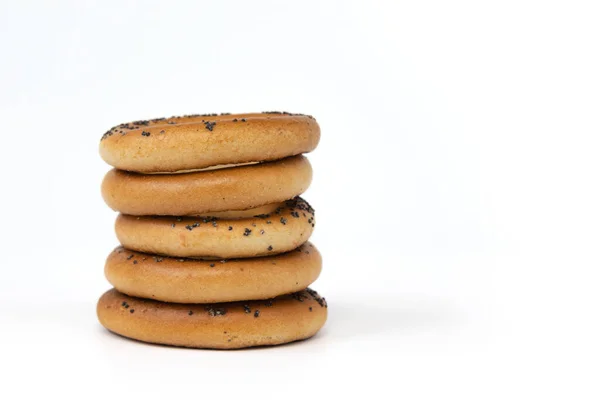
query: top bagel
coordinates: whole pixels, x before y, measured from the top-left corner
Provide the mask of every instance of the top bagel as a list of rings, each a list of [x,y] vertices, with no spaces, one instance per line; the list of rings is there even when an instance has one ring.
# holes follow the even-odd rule
[[[316,148],[320,138],[320,129],[315,119],[308,115],[274,112],[265,113],[192,115],[132,122],[119,125],[112,128],[103,135],[100,144],[100,156],[109,164],[118,169],[144,173],[161,172],[174,172],[201,169],[213,166],[275,160],[311,151]]]

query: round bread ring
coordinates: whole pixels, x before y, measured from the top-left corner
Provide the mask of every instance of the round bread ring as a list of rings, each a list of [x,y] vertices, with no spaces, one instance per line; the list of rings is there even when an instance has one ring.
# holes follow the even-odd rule
[[[268,257],[215,261],[203,261],[186,258],[161,257],[129,250],[119,247],[108,256],[105,266],[105,275],[108,280],[117,290],[128,295],[168,302],[181,303],[204,303],[267,299],[304,289],[316,280],[321,272],[322,262],[321,255],[312,244],[307,243],[290,252]]]
[[[145,175],[113,169],[106,174],[102,184],[102,194],[106,204],[114,210],[131,215],[197,215],[215,211],[242,210],[287,200],[304,192],[308,187],[312,179],[312,169],[308,160],[300,155],[280,160],[253,165],[232,167],[214,170],[165,175],[161,174]]]
[[[312,234],[315,223],[314,211],[310,205],[299,196],[291,200],[277,204],[271,213],[242,218],[184,217],[133,216],[121,214],[116,218],[115,229],[118,240],[126,248],[137,251],[176,257],[193,257],[206,259],[252,257],[271,255],[293,250],[308,240]]]
[[[230,115],[196,115],[134,122],[115,126],[104,134],[100,143],[100,155],[109,164],[119,169],[146,173],[153,172],[171,172],[203,168],[218,165],[275,160],[312,151],[318,144],[320,137],[320,129],[315,119],[306,115],[283,113],[254,113]]]
[[[316,334],[324,324],[327,318],[327,302],[314,291],[309,289],[269,300],[207,304],[187,304],[167,303],[131,297],[111,289],[100,298],[97,305],[98,319],[103,326],[114,333],[130,338],[146,342],[185,347],[223,349],[233,349],[286,343],[308,338]]]

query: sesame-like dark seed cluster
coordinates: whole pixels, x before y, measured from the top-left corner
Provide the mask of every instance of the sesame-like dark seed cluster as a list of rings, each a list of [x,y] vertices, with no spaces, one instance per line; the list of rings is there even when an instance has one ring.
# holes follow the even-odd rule
[[[201,223],[208,224],[206,223],[211,223],[213,227],[217,227],[218,223],[217,222],[218,218],[214,217],[205,217],[201,220],[193,223],[194,224],[189,224],[185,226],[186,229],[190,231],[200,226]],[[182,221],[182,217],[178,217],[176,221],[181,222]]]
[[[276,209],[271,213],[254,215],[254,218],[264,219],[267,225],[272,224],[271,217],[276,216],[278,222],[285,226],[290,222],[290,218],[298,219],[303,218],[314,228],[314,210],[309,203],[300,197],[295,198],[287,201],[281,206]],[[187,224],[183,225],[186,230],[191,231],[202,226],[202,224],[208,224],[217,229],[219,225],[219,218],[206,216],[200,219],[189,221]],[[257,226],[257,222],[250,222],[248,226],[243,228],[241,235],[245,237],[251,236],[255,232],[261,235],[267,233],[265,229],[254,230]],[[152,218],[165,220],[173,228],[177,227],[176,222],[182,222],[184,217],[168,217],[152,216]],[[227,231],[234,231],[233,226],[227,226]],[[272,246],[268,246],[267,250],[272,251]]]
[[[258,300],[245,303],[239,302],[228,302],[222,303],[204,304],[204,311],[211,317],[225,316],[232,307],[241,307],[244,314],[250,314],[255,318],[259,318],[265,310],[261,310],[261,305],[268,308],[275,306],[276,302],[279,298],[263,300],[261,304]],[[321,307],[327,308],[327,304],[325,298],[319,296],[317,292],[307,287],[305,290],[289,294],[280,298],[290,298],[302,303],[312,299],[316,301]],[[159,309],[165,303],[140,298],[135,300],[147,307],[153,305]],[[124,310],[128,310],[130,315],[136,311],[127,301],[122,301],[120,305]],[[181,312],[185,312],[189,316],[195,315],[199,309],[187,309],[183,308]],[[307,305],[308,312],[313,312],[313,307]],[[141,313],[145,313],[148,309],[143,309]],[[227,334],[228,330],[222,333]]]
[[[224,308],[220,307],[215,307],[208,305],[204,307],[205,308],[210,316],[212,316],[212,317],[225,315],[227,312],[228,311]]]
[[[290,215],[295,218],[299,218],[301,213],[305,218],[307,213],[312,216],[309,223],[313,223],[312,222],[315,212],[314,210],[307,201],[298,196],[293,199],[286,201],[284,207],[278,207],[273,213],[267,214],[259,214],[254,216],[258,218],[265,219],[270,218],[273,214],[277,215],[281,215],[286,207],[290,211]],[[287,221],[287,219],[281,216],[280,221],[284,225]]]
[[[295,292],[297,293],[292,293],[291,296],[294,299],[300,302],[304,302],[304,300],[308,298],[308,297],[301,292]]]
[[[104,140],[113,135],[115,133],[111,130],[110,130],[106,132],[102,135],[101,140]]]
[[[204,124],[206,129],[212,132],[214,128],[217,124],[217,122],[215,122],[205,121]]]
[[[328,308],[327,307],[327,303],[325,297],[321,297],[316,291],[310,288],[306,288],[306,290],[313,299],[322,307]]]
[[[139,120],[128,123],[124,123],[114,126],[102,135],[101,140],[104,140],[116,133],[120,133],[123,135],[127,134],[127,131],[136,130],[142,127],[147,127],[153,125],[162,124],[166,123],[171,125],[175,125],[177,124],[176,120],[191,118],[223,116],[231,115],[231,113],[222,113],[220,114],[214,113],[208,114],[192,114],[180,116],[172,116],[168,118],[158,118],[147,120]],[[216,122],[211,122],[208,124],[204,121],[206,128],[211,132]],[[159,133],[164,134],[164,129]],[[149,135],[141,134],[144,136],[150,136]]]

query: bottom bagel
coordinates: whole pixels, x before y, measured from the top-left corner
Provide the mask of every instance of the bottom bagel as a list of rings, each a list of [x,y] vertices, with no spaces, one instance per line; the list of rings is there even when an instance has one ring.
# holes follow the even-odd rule
[[[100,323],[110,331],[126,337],[146,342],[185,347],[223,349],[233,349],[257,346],[274,345],[305,339],[315,335],[324,324],[327,317],[327,302],[316,292],[308,288],[302,291],[268,300],[206,304],[187,304],[167,303],[127,296],[114,289],[107,291],[98,301],[97,312]]]

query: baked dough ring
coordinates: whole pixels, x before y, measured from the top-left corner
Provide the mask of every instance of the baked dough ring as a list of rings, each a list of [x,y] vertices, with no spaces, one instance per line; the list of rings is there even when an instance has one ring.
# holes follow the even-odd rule
[[[232,167],[214,170],[165,175],[161,174],[145,175],[113,169],[106,174],[102,184],[102,195],[108,206],[117,211],[132,215],[196,215],[214,211],[241,210],[283,201],[293,198],[306,190],[312,179],[312,169],[308,160],[302,155],[275,161],[253,165]]]
[[[255,113],[231,115],[204,115],[177,117],[145,121],[136,121],[114,127],[104,134],[100,143],[100,155],[109,164],[119,169],[146,173],[151,172],[170,172],[203,168],[216,165],[275,160],[312,151],[318,144],[320,137],[320,128],[314,118],[304,115],[284,113]]]
[[[312,244],[306,243],[294,251],[268,257],[215,261],[203,261],[186,258],[177,258],[163,257],[127,250],[122,247],[116,248],[108,257],[104,269],[107,280],[120,292],[133,296],[175,303],[204,303],[267,299],[304,289],[316,280],[321,271],[321,256]]]
[[[308,289],[290,295],[286,295],[270,300],[208,304],[187,304],[167,303],[131,297],[111,289],[100,298],[97,307],[97,313],[100,323],[109,330],[123,336],[146,342],[188,347],[223,349],[232,349],[256,346],[281,344],[311,337],[324,325],[327,317],[327,303],[315,291]]]
[[[178,257],[215,258],[233,258],[271,255],[293,250],[308,240],[312,234],[315,222],[314,211],[306,201],[298,197],[292,200],[276,204],[271,213],[242,218],[182,217],[133,216],[121,214],[116,218],[115,229],[118,240],[126,248],[137,251]]]

